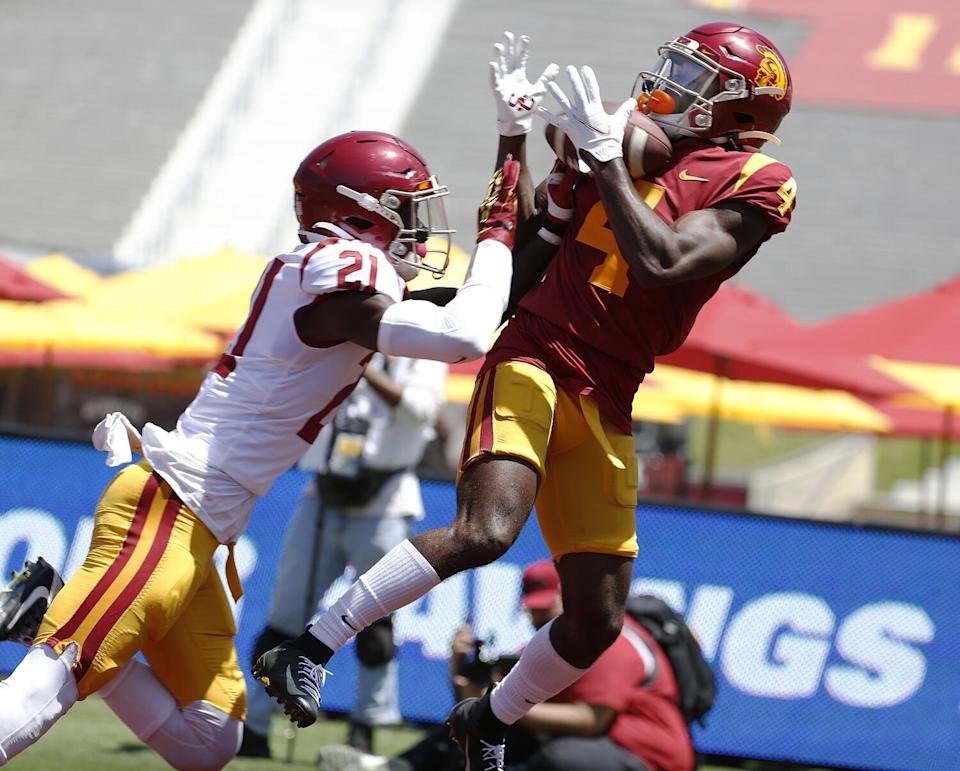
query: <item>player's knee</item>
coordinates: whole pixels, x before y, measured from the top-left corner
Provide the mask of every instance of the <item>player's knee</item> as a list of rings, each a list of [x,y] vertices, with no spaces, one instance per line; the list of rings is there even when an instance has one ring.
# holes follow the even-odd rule
[[[459,552],[463,559],[469,563],[465,567],[479,567],[490,563],[500,558],[510,548],[516,536],[509,530],[488,525],[482,526],[474,524],[469,527],[455,534]]]
[[[481,566],[499,559],[512,546],[519,534],[520,528],[516,525],[517,518],[510,513],[505,515],[495,510],[490,513],[472,515],[461,518],[455,525],[453,535],[458,544],[459,550],[470,558],[474,566]]]
[[[372,668],[383,666],[393,659],[396,650],[394,641],[392,621],[388,616],[377,620],[357,634],[355,641],[357,658],[362,665]]]

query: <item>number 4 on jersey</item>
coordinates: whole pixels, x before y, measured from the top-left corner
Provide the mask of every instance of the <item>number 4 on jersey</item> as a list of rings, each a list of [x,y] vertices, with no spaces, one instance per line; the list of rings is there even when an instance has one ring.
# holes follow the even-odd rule
[[[628,265],[621,256],[613,233],[609,226],[606,213],[602,204],[599,200],[588,213],[577,235],[577,241],[606,253],[604,261],[595,268],[590,277],[590,284],[620,297],[624,296],[629,282]],[[636,180],[634,184],[640,198],[652,209],[657,206],[665,193],[665,187],[643,180]]]

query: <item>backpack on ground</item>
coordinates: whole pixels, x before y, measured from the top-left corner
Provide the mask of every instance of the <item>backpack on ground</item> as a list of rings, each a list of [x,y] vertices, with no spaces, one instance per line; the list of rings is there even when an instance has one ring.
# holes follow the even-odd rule
[[[679,690],[681,712],[688,724],[697,720],[700,725],[704,724],[703,718],[713,705],[716,694],[716,680],[709,663],[704,659],[700,646],[681,615],[672,610],[662,599],[649,595],[638,595],[628,599],[625,612],[647,630],[665,652],[671,664]]]

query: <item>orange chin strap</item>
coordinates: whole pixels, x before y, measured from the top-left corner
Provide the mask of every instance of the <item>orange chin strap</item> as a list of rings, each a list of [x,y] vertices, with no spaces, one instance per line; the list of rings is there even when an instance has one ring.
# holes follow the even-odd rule
[[[644,114],[656,113],[657,114],[671,114],[675,111],[676,105],[675,99],[669,94],[659,89],[655,89],[652,93],[643,92],[637,98],[637,104],[638,110]]]

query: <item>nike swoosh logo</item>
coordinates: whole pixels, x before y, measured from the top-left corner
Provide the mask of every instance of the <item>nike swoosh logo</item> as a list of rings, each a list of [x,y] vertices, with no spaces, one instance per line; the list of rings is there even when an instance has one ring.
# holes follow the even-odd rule
[[[539,703],[537,702],[531,701],[525,697],[524,696],[524,701],[528,704],[532,705],[536,705]]]
[[[359,632],[359,630],[350,623],[345,614],[342,614],[341,617],[342,622],[355,632]]]
[[[22,602],[18,611],[14,616],[8,627],[13,628],[25,612],[30,609],[37,600],[41,599],[45,599],[49,600],[50,593],[48,587],[37,586],[30,594],[25,601]]]
[[[702,177],[689,174],[686,169],[682,169],[679,173],[679,179],[683,181],[709,182],[709,179]]]
[[[308,695],[298,687],[293,677],[289,665],[286,671],[286,688],[288,692],[292,694],[306,697]]]

